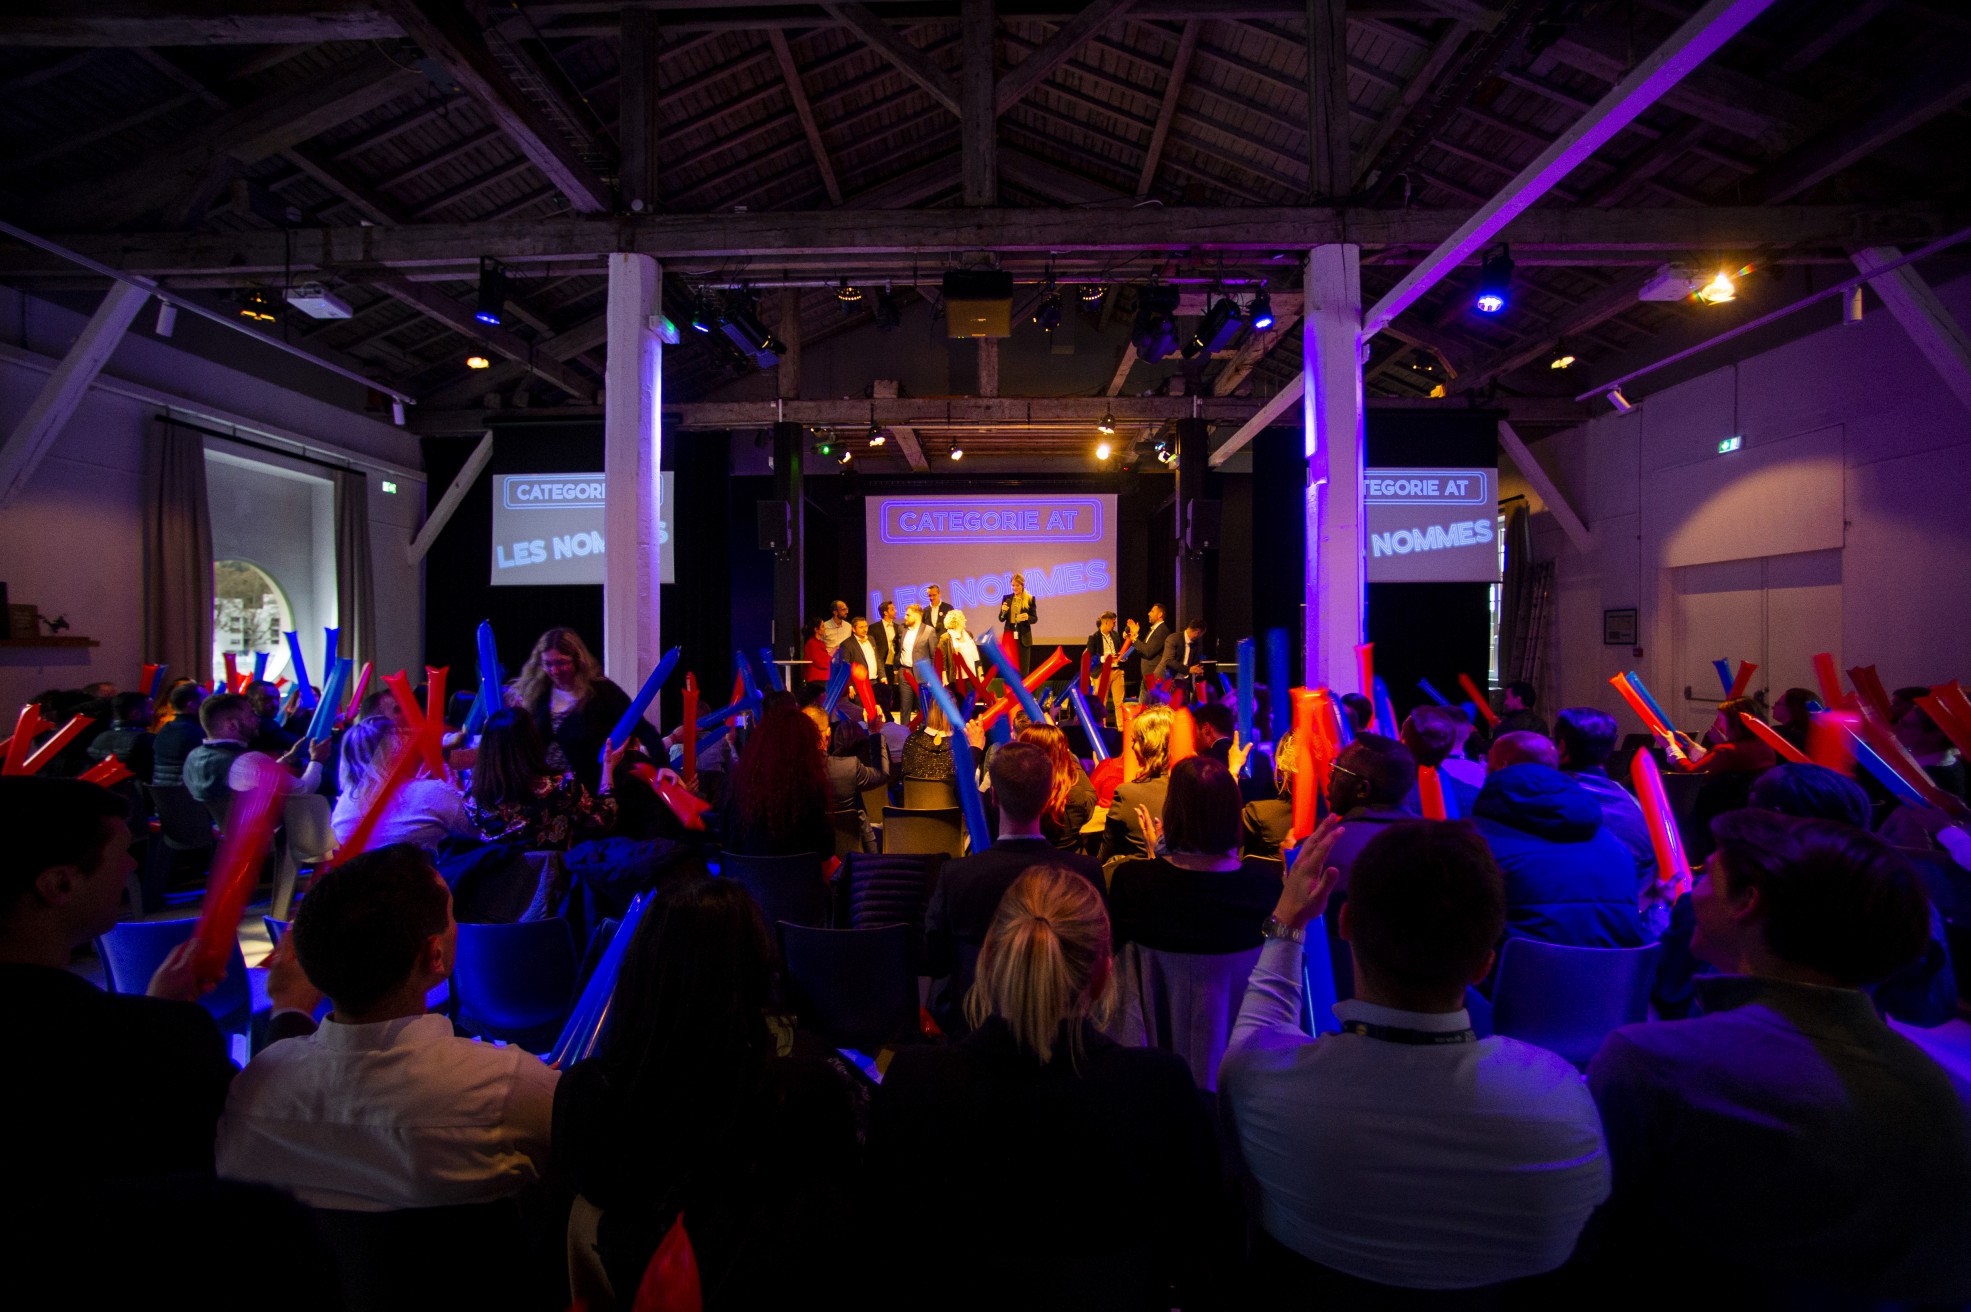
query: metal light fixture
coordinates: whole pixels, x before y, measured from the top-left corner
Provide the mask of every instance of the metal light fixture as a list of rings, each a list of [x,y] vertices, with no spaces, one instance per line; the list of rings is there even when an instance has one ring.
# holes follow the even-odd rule
[[[483,370],[490,367],[490,360],[482,355],[475,354],[467,357],[465,361],[466,366],[472,370]]]
[[[1112,407],[1105,407],[1105,414],[1096,426],[1099,433],[1106,437],[1114,436],[1116,429],[1116,422],[1112,412]]]
[[[1182,348],[1182,355],[1188,359],[1201,354],[1208,356],[1227,349],[1243,328],[1244,322],[1237,305],[1228,297],[1221,296],[1208,310]]]
[[[846,303],[859,302],[863,297],[863,293],[860,288],[853,285],[844,277],[839,282],[834,294],[837,300]]]
[[[1062,296],[1050,281],[1046,292],[1033,315],[1033,322],[1044,331],[1052,333],[1059,325],[1062,317]]]
[[[481,257],[476,306],[474,316],[476,320],[494,326],[502,325],[507,292],[505,268],[492,257]]]
[[[256,322],[273,322],[277,320],[276,303],[273,297],[264,291],[250,290],[240,295],[238,311],[241,317]]]
[[[178,314],[178,306],[169,302],[160,302],[156,322],[156,335],[169,339],[173,334]]]
[[[1095,458],[1099,461],[1107,461],[1113,454],[1113,448],[1111,443],[1105,440],[1098,443],[1095,449]]]
[[[1864,295],[1862,286],[1858,284],[1850,289],[1843,297],[1843,323],[1849,325],[1859,324],[1863,321],[1864,303]]]
[[[1626,399],[1619,386],[1612,389],[1607,393],[1607,397],[1618,413],[1629,413],[1634,407],[1633,403]]]
[[[1270,296],[1263,286],[1252,298],[1248,310],[1248,318],[1253,331],[1262,332],[1270,330],[1275,325],[1275,318],[1270,305]]]
[[[1728,303],[1736,299],[1736,287],[1733,278],[1727,271],[1720,269],[1714,276],[1712,280],[1693,293],[1695,299],[1704,304],[1719,304]]]
[[[1564,370],[1573,366],[1577,361],[1577,357],[1562,343],[1557,344],[1555,351],[1548,361],[1548,367],[1552,370]]]
[[[1508,304],[1512,277],[1515,265],[1510,256],[1509,247],[1502,243],[1485,256],[1482,260],[1474,306],[1479,312],[1490,315],[1501,313]]]
[[[962,448],[954,442],[949,453],[949,458],[954,461],[958,461],[963,459],[964,453]]]

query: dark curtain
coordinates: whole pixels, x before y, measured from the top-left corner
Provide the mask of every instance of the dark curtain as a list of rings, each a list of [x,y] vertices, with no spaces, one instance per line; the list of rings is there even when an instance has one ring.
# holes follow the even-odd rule
[[[181,675],[199,679],[211,675],[214,639],[214,562],[202,435],[161,417],[153,421],[144,453],[143,486],[144,656],[147,661],[169,664],[172,677]]]
[[[335,546],[339,635],[338,656],[352,660],[357,667],[374,658],[376,630],[375,594],[371,558],[368,516],[368,476],[360,470],[344,470],[335,479]]]

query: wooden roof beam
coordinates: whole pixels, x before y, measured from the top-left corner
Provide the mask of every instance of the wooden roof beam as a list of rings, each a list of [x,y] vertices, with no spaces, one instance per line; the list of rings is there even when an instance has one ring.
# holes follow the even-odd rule
[[[530,372],[561,389],[580,403],[594,400],[596,386],[545,351],[505,329],[478,322],[470,308],[431,285],[384,274],[366,278],[373,287],[468,339],[484,342],[492,351],[523,364]]]
[[[921,87],[948,111],[962,119],[964,115],[963,100],[958,82],[897,31],[861,3],[824,3],[822,9],[878,52],[908,78]]]
[[[333,41],[369,41],[402,36],[402,28],[369,0],[199,0],[12,0],[0,25],[0,44],[26,46],[160,47],[241,44],[311,44]]]
[[[1158,114],[1139,174],[1137,195],[1145,197],[1150,194],[1175,115],[1186,83],[1199,38],[1201,20],[1192,19],[1185,22],[1166,82]]]
[[[802,81],[800,69],[795,63],[788,40],[783,32],[778,28],[768,31],[769,40],[794,110],[807,141],[831,204],[840,208],[843,202],[843,194]]]
[[[1024,60],[999,79],[994,98],[996,114],[1004,114],[1107,25],[1127,14],[1135,0],[1094,0],[1071,19],[1060,26]]]

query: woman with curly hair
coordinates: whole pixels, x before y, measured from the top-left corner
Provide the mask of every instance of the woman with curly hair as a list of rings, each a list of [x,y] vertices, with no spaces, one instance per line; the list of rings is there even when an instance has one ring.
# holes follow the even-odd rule
[[[540,636],[518,676],[508,686],[507,704],[530,713],[543,741],[548,769],[558,773],[571,771],[592,794],[600,791],[603,749],[610,732],[631,703],[627,694],[608,678],[578,633],[569,627],[552,627]],[[655,732],[647,722],[638,723],[634,735],[659,762],[665,759]]]
[[[744,747],[731,777],[726,840],[726,849],[744,855],[788,855],[812,852],[825,858],[835,851],[834,833],[829,817],[830,793],[821,736],[814,723],[798,709],[781,706],[766,713]]]
[[[1042,831],[1055,848],[1067,850],[1080,850],[1082,829],[1092,816],[1097,805],[1095,789],[1074,754],[1063,731],[1052,724],[1030,724],[1018,731],[1015,739],[1038,746],[1047,754],[1052,770],[1052,783],[1047,803],[1039,819]]]

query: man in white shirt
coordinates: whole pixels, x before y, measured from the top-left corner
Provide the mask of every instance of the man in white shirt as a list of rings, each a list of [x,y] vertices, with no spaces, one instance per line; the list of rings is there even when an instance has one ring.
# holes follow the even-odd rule
[[[858,615],[853,618],[851,636],[847,641],[848,658],[852,664],[861,664],[867,673],[879,701],[884,697],[883,685],[887,684],[888,674],[872,636],[867,617]]]
[[[901,638],[897,664],[903,670],[911,670],[917,660],[929,660],[935,648],[936,634],[920,606],[912,604],[905,608],[904,631]],[[916,712],[919,698],[909,681],[902,679],[900,674],[898,689],[900,716],[905,722]]]
[[[1118,616],[1111,610],[1098,617],[1098,628],[1090,637],[1087,644],[1090,657],[1090,678],[1098,692],[1101,685],[1101,673],[1105,659],[1113,658],[1108,696],[1116,724],[1121,724],[1126,682],[1124,667],[1132,648],[1116,630]]]
[[[831,654],[851,636],[854,629],[849,617],[849,608],[845,600],[836,600],[832,604],[830,617],[822,622],[822,637]]]
[[[901,656],[900,646],[904,627],[897,621],[895,603],[885,600],[880,607],[878,621],[871,625],[871,638],[884,669],[883,680],[893,686],[897,682],[894,670]],[[879,695],[884,696],[890,709],[894,709],[896,702],[895,694],[879,688]]]
[[[291,929],[301,968],[334,1005],[316,1035],[271,1044],[234,1080],[218,1130],[216,1161],[220,1176],[281,1187],[311,1207],[354,1211],[383,1211],[479,1203],[510,1196],[540,1177],[547,1161],[556,1073],[519,1046],[500,1047],[454,1036],[449,1018],[426,1012],[426,994],[452,973],[457,935],[448,888],[422,852],[400,844],[360,854],[314,881]]]
[[[219,694],[206,699],[199,707],[199,719],[206,738],[186,756],[182,779],[193,796],[223,817],[235,792],[251,790],[262,763],[273,763],[275,759],[249,746],[260,731],[261,719],[245,695]],[[293,787],[296,793],[314,792],[320,782],[322,763],[330,753],[328,741],[313,742],[303,739],[279,760],[281,765],[290,765],[305,751],[310,760]]]
[[[1463,1003],[1464,987],[1488,974],[1505,920],[1505,879],[1475,829],[1465,822],[1408,821],[1392,826],[1366,844],[1353,864],[1338,926],[1354,952],[1355,998],[1334,1007],[1345,1032],[1309,1040],[1296,1023],[1302,990],[1302,938],[1326,906],[1338,875],[1326,860],[1343,823],[1330,816],[1302,848],[1272,917],[1220,1073],[1220,1096],[1227,1101],[1259,1198],[1259,1219],[1269,1239],[1314,1265],[1309,1281],[1341,1275],[1381,1285],[1418,1289],[1474,1289],[1552,1271],[1566,1262],[1588,1217],[1610,1194],[1610,1170],[1599,1118],[1578,1071],[1559,1056],[1505,1037],[1475,1038]]]

